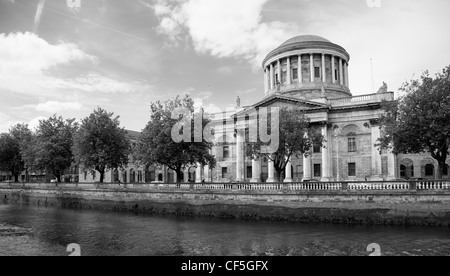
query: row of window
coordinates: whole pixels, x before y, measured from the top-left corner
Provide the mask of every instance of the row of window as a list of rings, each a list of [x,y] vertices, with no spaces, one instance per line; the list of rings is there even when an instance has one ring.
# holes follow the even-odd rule
[[[400,168],[400,174],[401,178],[405,178],[407,179],[412,178],[415,176],[414,171],[414,165],[409,166],[403,165],[401,165]],[[435,171],[435,166],[431,164],[428,164],[424,167],[425,171],[425,177],[434,177]],[[444,168],[443,175],[448,176],[449,174],[449,165],[447,164]]]
[[[348,176],[351,177],[356,177],[356,171],[357,173],[356,167],[356,163],[348,163]],[[322,171],[321,164],[314,164],[314,177],[321,177],[322,175]]]
[[[286,83],[287,81],[287,74],[283,72],[282,71],[281,81],[278,72],[275,72],[274,77],[275,82],[278,83]],[[314,78],[317,79],[321,79],[322,77],[321,71],[321,67],[314,67]],[[292,68],[291,70],[292,80],[297,80],[299,79],[299,75],[298,68]],[[335,70],[335,81],[338,81],[338,70]]]
[[[357,149],[356,138],[348,138],[348,152],[352,153],[353,152],[357,152]],[[228,146],[224,146],[223,149],[223,159],[227,159],[230,158],[230,147]],[[321,145],[317,145],[317,144],[313,146],[313,152],[316,153],[321,153]]]

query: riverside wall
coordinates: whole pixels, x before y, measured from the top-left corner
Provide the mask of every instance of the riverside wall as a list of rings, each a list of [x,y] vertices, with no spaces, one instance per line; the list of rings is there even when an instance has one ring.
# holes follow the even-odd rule
[[[48,207],[115,211],[142,214],[221,218],[228,219],[280,221],[288,221],[310,223],[352,224],[418,226],[437,226],[446,227],[450,226],[450,190],[439,191],[425,190],[421,191],[413,190],[360,191],[356,190],[305,191],[273,190],[220,190],[170,189],[155,185],[139,186],[87,185],[59,184],[57,188],[54,184],[25,184],[13,185],[0,185],[0,204],[16,204]]]

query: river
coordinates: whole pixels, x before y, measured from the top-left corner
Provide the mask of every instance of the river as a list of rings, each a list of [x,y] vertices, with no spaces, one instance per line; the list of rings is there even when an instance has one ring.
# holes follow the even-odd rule
[[[72,210],[29,206],[7,205],[0,205],[0,255],[39,256],[68,256],[67,246],[74,243],[79,245],[83,256],[113,255],[152,256],[329,256],[368,256],[367,246],[374,243],[380,245],[381,255],[416,255],[425,256],[450,255],[450,230],[445,228],[399,227],[328,225],[269,222],[249,222],[229,220],[148,216],[123,213],[115,213],[85,210]]]

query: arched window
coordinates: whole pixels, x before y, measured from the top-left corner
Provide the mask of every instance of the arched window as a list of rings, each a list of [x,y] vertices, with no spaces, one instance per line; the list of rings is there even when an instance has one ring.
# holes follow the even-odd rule
[[[136,181],[136,174],[134,169],[131,169],[130,172],[130,183],[135,183]]]
[[[119,182],[119,173],[117,169],[115,169],[114,172],[114,177],[113,178],[115,183]]]
[[[434,176],[434,165],[430,164],[427,164],[425,167],[425,176],[430,177],[430,176]]]
[[[402,178],[409,179],[414,177],[414,162],[410,159],[403,159],[400,164],[400,177]]]
[[[127,172],[125,171],[123,171],[122,176],[122,181],[123,183],[127,183],[128,182],[127,179]]]
[[[406,178],[406,167],[405,165],[401,165],[400,168],[400,174],[401,178]]]

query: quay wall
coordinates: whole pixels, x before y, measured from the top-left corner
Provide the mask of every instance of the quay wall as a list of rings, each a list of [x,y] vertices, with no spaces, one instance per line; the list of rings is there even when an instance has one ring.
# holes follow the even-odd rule
[[[450,226],[450,190],[338,190],[316,191],[266,190],[219,190],[171,189],[156,185],[140,186],[87,185],[59,184],[56,188],[54,184],[32,184],[8,185],[0,184],[0,204],[15,204],[62,208],[103,210],[158,215],[168,215],[248,220],[288,221],[309,223],[360,224],[377,225],[428,226],[437,226],[446,227]]]

